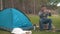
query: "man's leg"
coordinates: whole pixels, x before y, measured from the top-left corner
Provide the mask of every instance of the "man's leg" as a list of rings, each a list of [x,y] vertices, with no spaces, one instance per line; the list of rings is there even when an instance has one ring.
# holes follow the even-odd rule
[[[43,20],[41,19],[39,23],[40,25],[40,29],[42,32],[43,28]]]
[[[51,30],[52,28],[52,20],[50,19],[48,19],[48,24],[49,22],[48,26],[48,30]]]
[[[48,24],[44,24],[44,29],[47,30],[48,28]]]

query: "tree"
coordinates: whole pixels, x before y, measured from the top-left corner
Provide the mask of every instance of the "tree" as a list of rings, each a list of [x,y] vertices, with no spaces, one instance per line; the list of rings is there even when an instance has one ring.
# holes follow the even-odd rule
[[[34,15],[35,12],[35,14],[39,12],[38,11],[40,10],[41,5],[47,5],[48,8],[53,9],[57,9],[59,7],[55,6],[59,3],[60,0],[20,0],[20,4],[22,5],[23,9],[24,9],[29,13],[31,9],[31,11]]]

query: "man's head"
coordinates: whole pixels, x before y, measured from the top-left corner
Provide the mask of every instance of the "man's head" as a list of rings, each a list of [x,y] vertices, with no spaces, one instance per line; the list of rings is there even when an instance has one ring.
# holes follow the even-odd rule
[[[42,5],[41,8],[41,9],[45,10],[43,9],[47,9],[48,8],[44,5]]]
[[[45,7],[43,7],[41,8],[42,12],[47,12],[47,8]]]
[[[42,13],[43,12],[50,12],[50,10],[46,7],[48,6],[41,6]]]

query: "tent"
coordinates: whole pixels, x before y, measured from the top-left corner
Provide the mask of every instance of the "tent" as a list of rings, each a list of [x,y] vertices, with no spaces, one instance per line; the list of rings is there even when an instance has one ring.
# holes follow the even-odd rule
[[[0,13],[0,28],[10,31],[14,28],[21,28],[25,30],[28,30],[33,28],[33,26],[31,22],[27,16],[24,14],[26,13],[24,13],[20,10],[18,10],[14,8],[9,8],[2,10]]]

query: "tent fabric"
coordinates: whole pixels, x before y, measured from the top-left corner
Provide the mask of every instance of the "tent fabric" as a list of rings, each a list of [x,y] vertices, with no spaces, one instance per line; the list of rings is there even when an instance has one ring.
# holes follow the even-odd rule
[[[0,28],[7,29],[8,30],[12,30],[14,28],[18,28],[16,27],[20,28],[25,29],[27,30],[32,28],[33,27],[31,22],[27,16],[21,11],[18,10],[14,8],[6,8],[8,9],[4,9],[4,10],[0,12]]]

